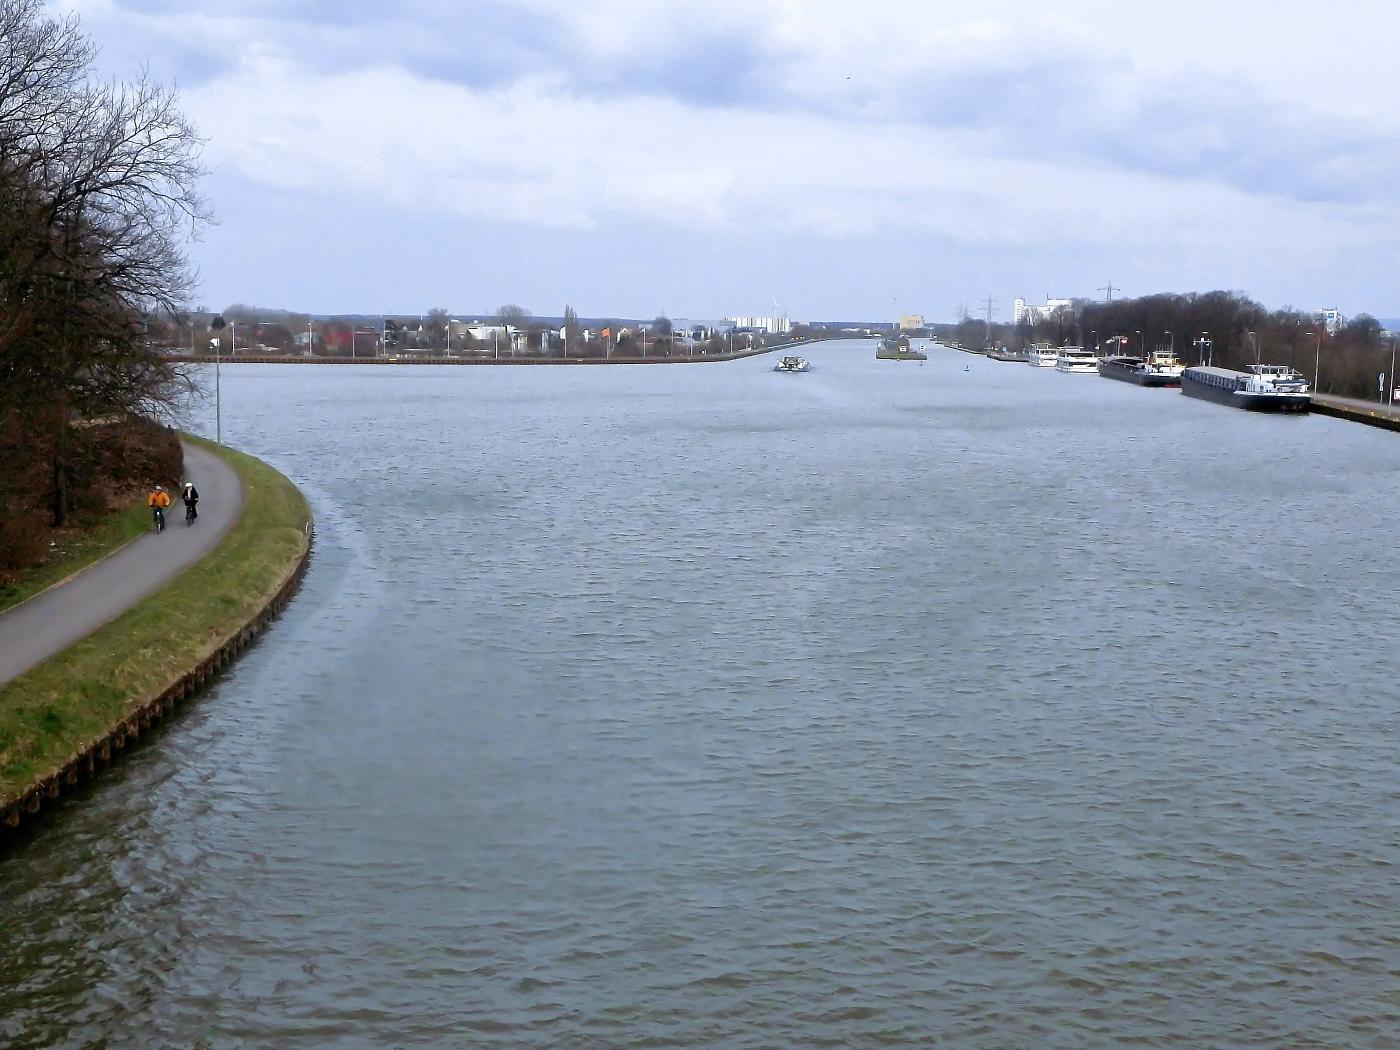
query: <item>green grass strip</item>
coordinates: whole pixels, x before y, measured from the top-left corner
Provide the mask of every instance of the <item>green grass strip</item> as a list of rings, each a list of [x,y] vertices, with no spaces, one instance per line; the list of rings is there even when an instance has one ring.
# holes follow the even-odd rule
[[[309,506],[290,480],[255,458],[186,436],[225,460],[238,473],[245,493],[240,519],[214,550],[166,586],[88,637],[0,688],[0,806],[18,797],[37,780],[56,771],[140,706],[209,656],[225,637],[240,629],[265,606],[305,550]]]
[[[108,515],[93,528],[74,533],[63,541],[64,547],[44,564],[25,571],[11,584],[0,586],[0,612],[12,607],[76,573],[118,549],[137,536],[143,534],[150,525],[150,513],[143,504],[135,505]]]

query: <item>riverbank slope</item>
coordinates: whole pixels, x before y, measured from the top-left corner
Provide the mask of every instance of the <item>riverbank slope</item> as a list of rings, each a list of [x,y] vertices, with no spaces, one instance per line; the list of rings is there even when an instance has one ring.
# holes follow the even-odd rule
[[[0,827],[13,827],[79,779],[95,773],[110,757],[193,694],[252,639],[289,598],[306,565],[310,547],[310,513],[304,497],[289,480],[259,460],[207,442],[196,442],[235,470],[244,492],[241,514],[222,541],[192,567],[80,641],[0,687]]]

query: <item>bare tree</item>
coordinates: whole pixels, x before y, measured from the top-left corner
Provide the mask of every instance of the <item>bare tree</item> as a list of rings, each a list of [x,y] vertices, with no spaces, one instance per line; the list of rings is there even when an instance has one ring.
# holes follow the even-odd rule
[[[566,305],[564,313],[563,335],[564,343],[564,357],[568,356],[570,348],[579,346],[581,335],[581,329],[576,311],[570,306]]]
[[[450,332],[449,324],[450,318],[448,311],[444,308],[434,307],[427,312],[424,323],[424,327],[429,336],[429,347],[433,350],[445,350],[449,348]]]
[[[201,141],[178,107],[175,92],[142,75],[135,83],[97,83],[91,79],[94,51],[73,18],[51,19],[37,0],[0,0],[0,217],[0,315],[8,319],[0,333],[0,407],[8,413],[40,413],[52,437],[52,508],[56,524],[68,513],[66,435],[74,417],[122,413],[159,414],[170,409],[186,380],[174,364],[147,345],[145,317],[175,314],[190,289],[192,274],[181,245],[210,215],[198,191]]]

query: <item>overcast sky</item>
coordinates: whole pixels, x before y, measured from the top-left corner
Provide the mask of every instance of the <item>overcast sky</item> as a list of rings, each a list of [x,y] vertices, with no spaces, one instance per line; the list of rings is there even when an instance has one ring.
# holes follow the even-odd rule
[[[949,321],[960,306],[1008,318],[1013,297],[1101,296],[1108,281],[1128,294],[1225,288],[1245,291],[1268,305],[1400,315],[1393,264],[1400,246],[1399,9],[1371,0],[1172,0],[849,0],[66,0],[101,47],[104,72],[131,77],[145,63],[158,78],[179,82],[184,107],[207,137],[208,194],[220,220],[193,249],[208,306],[241,302],[323,312],[487,311],[509,301],[546,315],[571,304],[582,314],[709,316],[770,312],[775,301],[794,319],[885,319],[910,311]]]

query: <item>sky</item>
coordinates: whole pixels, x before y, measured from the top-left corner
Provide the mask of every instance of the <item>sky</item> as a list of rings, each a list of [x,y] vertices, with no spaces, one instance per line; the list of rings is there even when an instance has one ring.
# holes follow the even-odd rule
[[[205,192],[218,218],[190,248],[201,279],[200,303],[218,309],[235,302],[316,312],[485,312],[510,302],[540,314],[707,317],[783,313],[794,319],[891,319],[911,312],[950,322],[963,310],[1007,320],[1014,298],[1087,297],[1230,288],[1272,306],[1400,316],[1393,266],[1400,245],[1399,8],[1373,0],[1134,0],[514,0],[54,0],[54,10],[75,11],[100,48],[103,74],[130,79],[143,69],[179,87],[183,107],[207,139]]]

